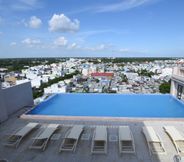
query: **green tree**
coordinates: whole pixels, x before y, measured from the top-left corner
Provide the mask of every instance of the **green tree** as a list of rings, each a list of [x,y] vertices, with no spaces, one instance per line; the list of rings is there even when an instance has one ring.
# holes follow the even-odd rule
[[[171,85],[170,80],[169,82],[165,82],[160,85],[159,88],[160,93],[166,94],[164,93],[170,93],[170,89]]]
[[[148,71],[145,69],[140,69],[142,70],[138,70],[139,77],[140,76],[145,76],[152,77],[150,76],[154,75],[154,73],[150,71]]]
[[[126,82],[127,84],[128,80],[128,79],[126,75],[124,74],[123,74],[120,76],[122,80],[122,82]]]

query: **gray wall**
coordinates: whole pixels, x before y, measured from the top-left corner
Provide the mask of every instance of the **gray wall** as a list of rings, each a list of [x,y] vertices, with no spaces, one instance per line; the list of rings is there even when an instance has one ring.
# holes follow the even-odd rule
[[[4,97],[0,86],[0,122],[1,122],[7,119],[8,117],[5,105],[4,101]]]
[[[7,119],[7,117],[20,109],[26,106],[32,106],[33,104],[33,100],[31,84],[30,82],[28,82],[8,88],[4,89],[1,89],[0,96],[0,111],[5,113],[2,114],[4,115],[0,115],[0,121],[3,121]],[[2,108],[1,106],[2,104]]]

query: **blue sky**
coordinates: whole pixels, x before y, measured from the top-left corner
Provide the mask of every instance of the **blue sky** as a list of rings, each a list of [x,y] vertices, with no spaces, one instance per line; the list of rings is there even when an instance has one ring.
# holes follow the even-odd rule
[[[103,56],[112,57],[142,57],[146,56],[159,57],[163,56],[184,57],[184,0],[97,0],[60,0],[56,1],[46,0],[0,0],[0,58],[11,57],[52,57],[79,56],[84,57],[88,56],[97,57]]]

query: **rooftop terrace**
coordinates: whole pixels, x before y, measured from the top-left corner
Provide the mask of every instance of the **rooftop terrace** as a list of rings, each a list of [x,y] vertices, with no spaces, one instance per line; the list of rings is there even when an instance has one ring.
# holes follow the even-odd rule
[[[181,121],[133,121],[129,122],[118,120],[120,121],[69,121],[65,120],[65,121],[28,120],[20,119],[18,116],[22,114],[25,110],[25,109],[18,112],[12,116],[5,122],[0,125],[0,159],[6,159],[10,162],[38,162],[43,161],[48,162],[52,161],[77,162],[84,162],[88,161],[93,162],[118,162],[122,161],[129,162],[173,162],[173,158],[177,153],[174,146],[168,136],[163,130],[163,126],[172,125],[182,132],[183,132],[184,128],[184,123]],[[5,140],[6,135],[10,134],[19,128],[24,127],[27,123],[35,121],[39,123],[43,126],[25,138],[17,149],[9,147],[4,146]],[[85,126],[84,131],[80,139],[77,147],[75,153],[67,152],[63,152],[59,153],[59,148],[65,134],[70,127],[77,124],[82,124]],[[141,131],[143,126],[152,126],[154,129],[160,136],[166,149],[167,155],[156,155],[150,156],[150,155],[146,141]],[[54,133],[45,151],[33,150],[29,149],[33,138],[37,135],[39,131],[45,127],[48,123],[54,123],[61,124],[61,129]],[[108,139],[108,143],[107,154],[92,155],[90,151],[91,147],[91,142],[94,129],[98,125],[103,125],[107,126]],[[132,131],[135,142],[136,154],[119,154],[118,143],[118,127],[123,125],[128,125]]]

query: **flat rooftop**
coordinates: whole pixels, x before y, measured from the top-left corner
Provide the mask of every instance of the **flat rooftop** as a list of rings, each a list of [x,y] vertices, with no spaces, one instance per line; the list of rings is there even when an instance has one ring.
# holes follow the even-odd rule
[[[128,162],[173,162],[173,158],[177,153],[173,144],[167,134],[163,131],[163,126],[170,125],[174,126],[179,129],[182,133],[184,129],[184,122],[180,121],[133,121],[129,122],[123,121],[81,121],[69,120],[59,121],[55,120],[51,121],[47,120],[32,120],[20,119],[19,116],[27,110],[23,109],[12,116],[5,122],[0,124],[0,159],[6,159],[10,162],[41,162],[39,161],[50,162],[52,161],[57,162],[61,161],[68,162],[119,162],[123,161]],[[33,150],[29,149],[32,139],[36,136],[40,129],[43,129],[48,123],[54,123],[61,124],[61,129],[54,134],[51,139],[45,151]],[[24,126],[30,122],[37,122],[43,125],[42,127],[35,131],[25,138],[17,149],[9,147],[3,145],[5,142],[5,138],[7,135]],[[146,141],[141,131],[143,126],[152,126],[156,132],[160,135],[166,150],[167,154],[165,155],[156,155],[150,156],[150,155]],[[84,131],[80,139],[77,147],[76,152],[63,152],[59,153],[59,148],[65,134],[70,127],[78,124],[83,124],[85,127]],[[90,153],[91,149],[91,141],[94,129],[98,125],[104,125],[108,127],[107,131],[108,133],[108,148],[107,154],[100,154],[98,155]],[[118,147],[118,127],[123,125],[129,126],[132,132],[134,137],[136,150],[136,154],[124,154],[120,155]]]

